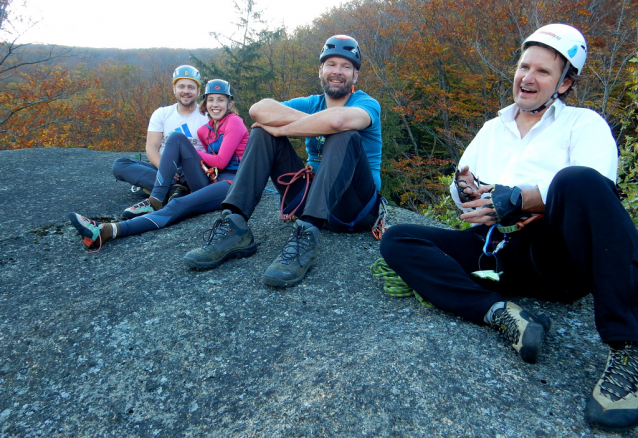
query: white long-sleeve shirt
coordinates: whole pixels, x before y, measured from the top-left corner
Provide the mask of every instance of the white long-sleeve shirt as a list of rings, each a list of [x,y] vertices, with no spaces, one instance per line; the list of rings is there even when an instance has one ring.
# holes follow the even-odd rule
[[[522,138],[516,124],[515,117],[519,109],[515,104],[500,110],[497,117],[485,123],[460,159],[459,168],[467,166],[476,177],[486,184],[498,184],[525,189],[538,188],[545,204],[550,183],[558,171],[568,166],[587,166],[595,169],[615,183],[617,177],[618,155],[617,148],[609,126],[603,118],[592,110],[567,106],[558,99],[546,111],[539,122]],[[450,189],[453,198],[460,208],[460,199],[453,183]]]

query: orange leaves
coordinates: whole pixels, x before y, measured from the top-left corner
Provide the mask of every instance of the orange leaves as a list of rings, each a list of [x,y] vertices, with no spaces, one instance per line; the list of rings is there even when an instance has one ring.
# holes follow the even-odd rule
[[[384,169],[385,173],[393,179],[394,183],[394,189],[399,198],[400,205],[415,211],[421,211],[429,204],[433,203],[443,194],[448,190],[437,181],[436,176],[441,174],[444,170],[451,167],[451,161],[447,159],[428,158],[416,157],[412,156],[410,157],[403,157],[393,160],[390,166]]]
[[[93,149],[138,151],[144,148],[146,132],[150,115],[157,107],[171,103],[173,99],[170,91],[168,74],[164,80],[152,81],[145,78],[135,67],[118,65],[101,65],[88,75],[59,68],[51,68],[40,64],[29,73],[21,72],[0,92],[0,147],[7,149],[42,147],[88,147]]]
[[[0,95],[0,140],[4,148],[10,149],[21,148],[54,146],[67,147],[79,139],[76,135],[80,132],[79,127],[85,123],[86,118],[84,113],[76,111],[76,105],[72,99],[83,93],[91,87],[92,82],[66,70],[38,65],[31,74],[21,73],[16,75],[14,80],[8,84]]]

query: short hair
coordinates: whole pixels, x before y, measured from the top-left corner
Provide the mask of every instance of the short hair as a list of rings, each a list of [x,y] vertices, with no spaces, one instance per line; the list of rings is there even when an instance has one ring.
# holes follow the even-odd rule
[[[557,94],[559,99],[564,102],[573,89],[578,83],[582,81],[582,76],[578,74],[577,70],[571,63],[565,78],[571,80],[571,84],[565,92]],[[552,47],[543,43],[537,42],[529,42],[524,45],[524,51],[533,46],[539,46],[549,50],[561,59],[562,62],[561,73],[565,66],[568,61],[562,54]]]

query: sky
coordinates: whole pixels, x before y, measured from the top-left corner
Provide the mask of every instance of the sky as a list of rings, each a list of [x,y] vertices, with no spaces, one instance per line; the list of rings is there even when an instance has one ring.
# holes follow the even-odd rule
[[[14,0],[10,10],[13,16],[21,15],[36,23],[27,30],[21,29],[20,43],[40,43],[84,47],[111,48],[142,48],[161,47],[193,49],[198,48],[212,48],[220,46],[209,33],[214,31],[226,36],[237,32],[237,26],[233,25],[239,17],[235,9],[233,0]],[[255,0],[255,10],[262,11],[271,30],[282,24],[289,30],[308,23],[333,7],[341,5],[342,0]]]

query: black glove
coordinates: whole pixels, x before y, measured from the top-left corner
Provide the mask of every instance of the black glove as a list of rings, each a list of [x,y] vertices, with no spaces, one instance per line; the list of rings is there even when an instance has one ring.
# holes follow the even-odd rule
[[[523,205],[522,190],[518,187],[512,187],[496,184],[491,192],[491,198],[492,204],[490,207],[494,209],[497,220],[502,226],[507,226],[515,224],[522,215],[522,203]]]

